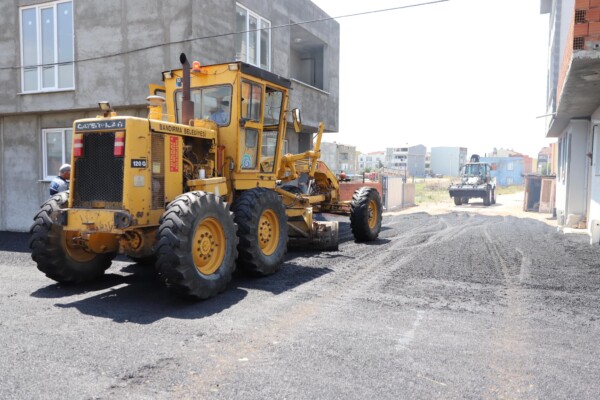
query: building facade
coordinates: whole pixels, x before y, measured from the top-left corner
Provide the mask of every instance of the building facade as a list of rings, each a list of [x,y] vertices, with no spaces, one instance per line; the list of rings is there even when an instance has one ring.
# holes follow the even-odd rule
[[[320,147],[321,151],[321,155],[320,159],[336,174],[343,172],[350,176],[358,173],[357,169],[358,165],[356,147],[354,146],[336,143],[322,142]]]
[[[157,0],[95,1],[74,0],[44,1],[32,0],[6,3],[0,15],[0,46],[3,56],[0,62],[0,85],[3,95],[0,99],[0,230],[26,231],[37,208],[48,196],[48,185],[62,163],[70,162],[72,125],[74,120],[98,115],[98,101],[107,100],[119,114],[145,117],[149,83],[161,84],[161,71],[181,68],[178,54],[183,53],[205,65],[241,60],[292,80],[290,107],[302,109],[304,132],[298,135],[288,128],[287,147],[289,152],[305,151],[312,146],[312,134],[323,120],[327,131],[338,131],[339,77],[339,24],[308,0],[226,0],[219,2],[165,2]],[[318,19],[324,20],[316,23],[296,24]]]
[[[431,147],[431,174],[449,176],[459,176],[461,168],[467,161],[467,148],[461,147]]]
[[[541,0],[541,14],[550,14],[548,82],[547,103],[547,122],[546,137],[557,139],[556,159],[552,161],[556,166],[556,212],[558,224],[563,227],[568,221],[585,220],[588,233],[593,243],[598,244],[600,236],[600,92],[596,86],[600,78],[600,2],[590,0]]]
[[[360,153],[358,160],[358,171],[360,172],[377,170],[385,166],[386,157],[386,153],[383,151],[378,151],[364,154],[366,153]]]
[[[522,185],[524,182],[524,171],[525,161],[523,157],[513,156],[508,157],[481,157],[480,162],[486,163],[490,164],[492,168],[491,173],[492,178],[496,178],[496,185],[501,186]]]
[[[385,167],[397,170],[402,170],[407,172],[407,175],[415,177],[425,177],[425,162],[427,150],[426,146],[420,144],[418,145],[406,146],[394,148],[386,148]]]

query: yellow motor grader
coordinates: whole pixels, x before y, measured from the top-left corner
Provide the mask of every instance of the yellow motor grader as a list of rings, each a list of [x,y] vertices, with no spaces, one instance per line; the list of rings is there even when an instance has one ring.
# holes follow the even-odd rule
[[[180,55],[181,69],[162,72],[164,85],[150,85],[148,118],[119,116],[106,101],[99,103],[102,113],[95,118],[76,120],[73,126],[72,161],[70,191],[57,194],[44,203],[34,218],[29,245],[38,268],[51,279],[67,283],[79,283],[100,278],[118,252],[140,263],[153,264],[167,287],[182,296],[194,299],[209,298],[224,290],[236,267],[257,275],[266,275],[276,272],[283,263],[288,245],[296,244],[321,249],[338,249],[338,230],[337,221],[319,222],[312,218],[315,213],[349,214],[351,229],[357,241],[374,241],[380,232],[382,213],[381,197],[374,188],[361,188],[355,192],[351,201],[341,201],[338,181],[330,169],[319,161],[323,124],[319,126],[314,148],[301,154],[284,154],[284,143],[289,112],[297,132],[302,128],[299,109],[288,110],[290,80],[241,62],[203,66],[195,61],[191,66],[184,53]]]

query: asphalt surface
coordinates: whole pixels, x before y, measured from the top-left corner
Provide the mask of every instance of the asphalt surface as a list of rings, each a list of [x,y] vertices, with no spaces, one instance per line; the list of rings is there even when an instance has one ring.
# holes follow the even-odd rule
[[[341,242],[339,252],[291,251],[280,273],[259,280],[236,274],[227,291],[213,299],[196,303],[179,300],[164,290],[151,268],[118,259],[99,282],[73,287],[54,283],[37,270],[27,250],[27,234],[0,233],[0,398],[5,399],[180,399],[600,399],[600,246],[591,247],[586,235],[563,235],[550,225],[538,219],[493,214],[494,207],[485,208],[476,204],[436,213],[416,212],[385,216],[379,240],[369,244],[354,243],[346,219],[341,219]]]

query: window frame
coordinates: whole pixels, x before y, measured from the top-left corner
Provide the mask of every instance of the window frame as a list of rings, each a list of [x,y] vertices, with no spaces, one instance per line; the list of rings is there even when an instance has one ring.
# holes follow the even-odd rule
[[[238,6],[246,12],[245,27],[238,35],[245,35],[245,39],[240,42],[246,46],[245,53],[245,59],[238,58],[237,53],[235,58],[241,61],[271,72],[272,61],[271,63],[272,31],[272,25],[271,21],[254,12],[248,8],[241,4],[236,2],[236,14]],[[268,32],[268,37],[266,49],[267,53],[267,63],[266,67],[262,67],[261,59],[262,51],[261,36],[263,32]],[[255,57],[256,63],[250,62],[250,35],[256,35],[255,39],[256,41]],[[257,19],[257,27],[256,31],[250,31],[250,17]],[[268,24],[268,27],[263,27],[264,23]],[[239,49],[235,48],[236,54]]]
[[[19,7],[19,33],[21,65],[20,69],[21,85],[21,93],[24,94],[69,91],[75,90],[75,49],[74,34],[75,30],[74,21],[74,0],[58,0],[27,6]],[[25,52],[23,32],[23,11],[33,9],[36,11],[36,54],[37,90],[25,90],[25,71],[26,67],[24,60],[25,56]],[[52,8],[54,21],[53,33],[54,55],[54,62],[50,64],[54,66],[54,86],[44,88],[43,83],[43,65],[42,54],[43,50],[42,35],[41,14],[43,9]],[[58,45],[59,37],[58,17],[58,4],[71,3],[71,24],[72,30],[71,35],[72,60],[69,62],[59,62],[58,57],[59,52]],[[59,87],[59,65],[73,65],[72,72],[72,85],[67,87]]]
[[[42,173],[44,181],[50,181],[57,176],[58,171],[48,171],[48,162],[47,139],[49,133],[53,133],[60,132],[61,134],[62,145],[61,146],[61,156],[62,160],[61,165],[67,163],[71,163],[71,157],[67,158],[67,147],[72,145],[72,141],[67,141],[67,132],[70,131],[72,140],[73,131],[72,127],[66,128],[48,128],[42,129]],[[72,147],[70,151],[72,157]]]

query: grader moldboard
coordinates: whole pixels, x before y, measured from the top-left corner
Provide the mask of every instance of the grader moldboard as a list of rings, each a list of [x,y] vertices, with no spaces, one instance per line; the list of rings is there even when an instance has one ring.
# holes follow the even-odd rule
[[[154,265],[162,281],[175,293],[191,299],[204,299],[214,296],[225,289],[236,267],[257,275],[273,274],[282,265],[288,244],[330,250],[338,247],[338,226],[336,221],[318,222],[312,218],[315,213],[349,214],[351,230],[357,241],[375,241],[381,229],[382,209],[380,197],[376,189],[364,187],[355,192],[351,201],[341,201],[338,179],[318,157],[324,127],[321,122],[313,149],[297,155],[283,154],[291,81],[242,62],[203,66],[195,61],[191,67],[184,53],[180,55],[182,69],[163,72],[163,86],[150,85],[148,118],[120,116],[105,102],[100,103],[103,114],[91,119],[75,120],[73,130],[71,190],[53,196],[42,205],[31,228],[30,248],[38,269],[55,281],[67,283],[80,283],[100,278],[118,253],[127,255],[136,262]],[[297,133],[301,129],[300,112],[296,109],[291,111]]]

